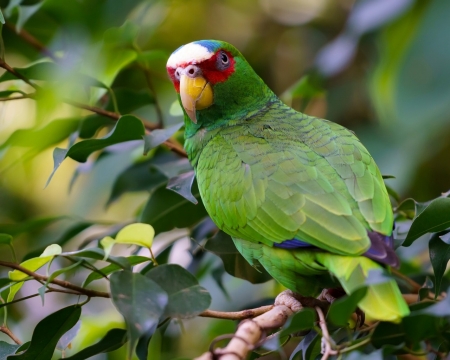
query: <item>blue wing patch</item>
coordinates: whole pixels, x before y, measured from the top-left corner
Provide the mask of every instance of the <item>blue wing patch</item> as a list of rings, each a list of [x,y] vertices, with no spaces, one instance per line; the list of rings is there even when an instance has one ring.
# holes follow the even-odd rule
[[[281,243],[275,243],[274,246],[275,247],[287,249],[294,249],[301,248],[314,247],[314,246],[308,243],[298,239],[294,238],[294,239],[284,241]]]

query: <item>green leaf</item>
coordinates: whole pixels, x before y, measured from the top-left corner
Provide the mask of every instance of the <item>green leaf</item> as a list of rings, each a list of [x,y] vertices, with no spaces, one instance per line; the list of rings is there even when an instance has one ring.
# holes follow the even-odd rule
[[[129,262],[130,267],[144,262],[151,261],[151,259],[146,257],[134,255],[130,256],[125,259]],[[115,264],[111,264],[107,266],[100,269],[99,268],[100,272],[106,276],[110,274],[115,271],[122,269],[122,268]],[[97,280],[102,279],[105,277],[100,274],[96,272],[92,272],[86,279],[83,284],[82,286],[85,287],[91,283],[91,282]]]
[[[425,308],[421,310],[417,311],[417,314],[425,314],[437,317],[446,317],[450,316],[450,298],[448,295],[447,297],[431,306]],[[450,288],[448,289],[447,290],[447,295],[450,290]]]
[[[0,233],[0,244],[8,245],[12,245],[12,243],[13,237],[11,235],[7,234]]]
[[[81,260],[68,266],[57,270],[52,273],[48,278],[45,284],[45,286],[48,286],[49,282],[50,283],[56,278],[60,275],[67,272],[72,270],[76,268],[82,264],[83,262],[83,260]]]
[[[2,144],[0,146],[2,148],[9,146],[16,146],[28,148],[33,148],[39,151],[43,150],[66,139],[70,134],[77,130],[80,123],[80,118],[69,118],[65,119],[54,120],[40,129],[30,128],[32,129],[21,129],[17,130]]]
[[[68,360],[84,360],[101,353],[109,352],[117,349],[121,347],[126,343],[127,339],[126,335],[127,331],[124,329],[119,329],[115,328],[108,331],[106,335],[97,343],[88,347],[73,355],[63,359]]]
[[[53,259],[53,257],[61,253],[62,250],[60,246],[55,244],[51,244],[53,245],[48,246],[40,256],[40,257],[33,258],[25,261],[20,264],[23,267],[33,272],[34,272]],[[9,278],[14,281],[19,281],[24,279],[28,277],[28,275],[18,270],[14,270],[9,272]],[[16,294],[20,289],[23,285],[23,282],[19,282],[11,287],[8,295],[7,302],[11,302],[14,298]]]
[[[166,189],[162,186],[152,193],[149,200],[145,206],[139,221],[150,224],[154,227],[156,234],[176,228],[181,228],[190,227],[196,224],[203,218],[208,215],[201,201],[197,206],[173,192]],[[199,190],[194,182],[193,191],[194,196],[199,200]]]
[[[125,169],[115,180],[107,205],[109,205],[116,200],[122,195],[127,192],[144,191],[151,191],[167,182],[167,177],[153,167],[154,162],[161,158],[167,158],[167,156],[157,156],[157,157],[141,162],[132,165]]]
[[[148,347],[148,355],[147,360],[161,360],[162,341],[162,337],[161,330],[157,329],[151,338]]]
[[[102,139],[92,139],[79,142],[72,146],[67,152],[66,157],[70,157],[79,162],[86,162],[89,155],[96,151],[103,149],[108,146],[123,142],[134,140],[140,140],[145,134],[145,130],[142,121],[131,115],[125,115],[120,118],[109,136]]]
[[[93,222],[81,221],[82,222],[77,222],[71,226],[66,229],[60,236],[52,241],[52,243],[62,246],[64,245],[75,236],[86,229],[94,224]],[[45,249],[44,247],[33,251],[24,256],[24,260],[25,260],[39,256]]]
[[[81,321],[78,321],[75,326],[74,326],[62,336],[59,340],[57,344],[57,349],[60,350],[64,350],[68,348],[77,335],[81,327]]]
[[[193,196],[191,191],[192,185],[195,179],[195,172],[193,169],[192,171],[179,175],[170,179],[166,187],[168,189],[175,192],[194,204],[194,205],[198,204],[197,199]]]
[[[114,88],[113,90],[117,100],[118,109],[121,114],[129,114],[138,109],[153,103],[155,102],[148,90],[137,91],[133,89],[127,88]],[[110,111],[114,111],[113,101],[110,101],[107,106],[106,109]]]
[[[144,136],[144,154],[146,154],[153,148],[158,146],[167,140],[175,134],[184,124],[183,122],[176,124],[164,129],[160,129],[154,130],[148,135]]]
[[[39,322],[34,330],[29,348],[23,353],[19,355],[9,356],[8,359],[13,360],[47,360],[51,359],[58,341],[62,336],[76,324],[80,317],[81,313],[81,306],[77,305],[73,305],[65,308],[61,309],[56,312],[51,314]]]
[[[68,149],[63,149],[58,147],[54,149],[53,154],[53,169],[45,185],[45,189],[48,186],[54,175],[56,171],[59,167],[67,155]]]
[[[20,347],[20,345],[12,344],[2,341],[0,341],[0,360],[6,360],[7,356],[10,355],[15,354],[16,350]]]
[[[314,328],[316,320],[316,313],[313,309],[309,308],[304,308],[298,312],[291,317],[281,331],[279,335],[280,337],[285,336],[296,333],[300,331]]]
[[[338,299],[332,303],[327,316],[330,321],[337,326],[348,326],[348,321],[356,309],[359,302],[363,299],[367,292],[367,286],[362,288],[358,289],[351,294]]]
[[[226,272],[233,276],[243,279],[255,284],[265,282],[272,279],[272,278],[262,266],[256,268],[250,265],[246,259],[240,254],[229,235],[221,231],[219,231],[215,236],[208,240],[204,248],[214,253],[222,259]]]
[[[115,241],[116,243],[127,244],[131,244],[149,248],[152,246],[154,236],[155,232],[152,226],[147,224],[139,223],[135,223],[126,226],[120,230],[116,236]]]
[[[385,345],[392,345],[396,346],[405,342],[405,335],[403,330],[403,326],[401,324],[397,324],[385,322],[380,322],[376,328],[372,336],[372,343],[374,347],[379,348]]]
[[[26,78],[32,80],[54,80],[56,73],[56,66],[53,62],[45,61],[43,62],[39,62],[24,68],[14,68],[14,70]],[[5,72],[0,78],[0,82],[12,80],[16,80],[18,78],[10,72]]]
[[[5,24],[5,19],[3,14],[1,10],[0,11],[0,22],[1,24]]]
[[[79,137],[83,139],[91,138],[96,134],[98,130],[104,127],[113,127],[116,123],[116,121],[101,115],[94,114],[86,117],[82,120],[79,129]]]
[[[105,253],[102,249],[98,248],[88,248],[82,250],[70,252],[61,253],[60,256],[71,257],[78,257],[99,260],[103,260],[114,264],[118,266],[123,269],[129,269],[130,265],[126,258],[122,257],[108,256],[110,257],[105,258]]]
[[[64,216],[53,216],[50,217],[33,218],[29,220],[16,223],[8,223],[0,224],[0,233],[6,233],[12,235],[13,237],[19,234],[25,233],[27,232],[32,233],[36,233],[40,230],[67,217]]]
[[[211,302],[211,297],[207,290],[199,285],[197,279],[190,273],[179,265],[172,264],[158,265],[145,275],[159,285],[168,295],[168,304],[165,310],[164,316],[180,318],[188,318],[196,316],[208,308]]]
[[[131,359],[131,357],[138,340],[142,335],[154,332],[168,302],[168,295],[160,286],[150,279],[141,274],[128,271],[117,272],[112,274],[110,280],[112,301],[125,320],[127,325],[129,343],[127,359]]]
[[[450,260],[450,245],[441,240],[440,236],[438,234],[434,234],[431,239],[429,243],[429,254],[431,263],[434,271],[435,279],[435,299],[440,294],[441,282],[449,260]]]
[[[426,233],[442,231],[450,227],[450,198],[437,198],[430,203],[414,220],[408,233],[403,246],[410,246],[413,242],[415,240]]]

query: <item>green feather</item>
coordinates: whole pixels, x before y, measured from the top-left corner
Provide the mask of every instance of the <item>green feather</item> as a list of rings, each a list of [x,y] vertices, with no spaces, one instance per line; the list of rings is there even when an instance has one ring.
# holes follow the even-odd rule
[[[387,236],[392,233],[393,217],[390,202],[382,177],[372,157],[352,132],[337,124],[300,113],[282,103],[257,75],[237,50],[225,42],[210,41],[211,48],[227,50],[235,60],[234,71],[225,81],[212,84],[215,102],[210,107],[196,112],[196,125],[185,114],[186,136],[185,147],[196,174],[201,197],[209,214],[218,227],[232,236],[239,251],[251,263],[257,260],[277,280],[285,286],[304,295],[316,295],[325,287],[337,286],[336,281],[349,293],[363,285],[369,271],[381,266],[361,255],[371,246],[367,231],[377,231]],[[368,294],[359,304],[369,316],[382,320],[397,321],[409,311],[395,283],[391,282],[370,286]],[[304,249],[288,250],[274,247],[274,245],[297,237],[319,248],[315,250]]]

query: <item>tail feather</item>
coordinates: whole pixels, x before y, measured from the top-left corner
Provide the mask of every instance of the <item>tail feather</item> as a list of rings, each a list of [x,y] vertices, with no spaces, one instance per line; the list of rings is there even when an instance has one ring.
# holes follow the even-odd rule
[[[366,296],[360,301],[359,306],[369,318],[385,321],[400,322],[402,317],[407,316],[410,312],[408,307],[402,296],[400,291],[395,281],[391,279],[386,282],[373,284],[368,285],[368,290]],[[367,286],[366,282],[370,270],[383,269],[380,265],[370,259],[362,256],[358,257],[352,257],[323,253],[318,255],[319,260],[339,281],[346,292],[350,294],[357,289],[363,286]]]

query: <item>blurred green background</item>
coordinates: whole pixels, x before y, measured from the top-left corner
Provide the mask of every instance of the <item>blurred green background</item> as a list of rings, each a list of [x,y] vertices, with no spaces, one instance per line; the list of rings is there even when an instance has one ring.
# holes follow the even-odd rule
[[[148,199],[150,188],[129,185],[115,201],[106,206],[117,177],[133,163],[145,162],[140,144],[126,143],[116,145],[80,164],[70,159],[64,161],[47,187],[46,182],[53,169],[52,151],[55,147],[66,148],[72,124],[67,122],[47,133],[38,132],[58,119],[78,119],[92,113],[64,103],[70,100],[113,110],[111,97],[105,89],[89,87],[78,78],[79,72],[88,75],[113,89],[119,101],[119,109],[126,109],[126,101],[136,96],[148,96],[148,103],[133,109],[134,114],[153,124],[161,117],[165,127],[182,121],[173,88],[165,72],[165,63],[170,53],[183,44],[200,39],[220,39],[234,44],[269,86],[292,106],[309,114],[335,121],[353,130],[369,150],[384,174],[396,176],[386,182],[404,198],[412,197],[419,201],[429,200],[450,189],[450,2],[445,0],[245,0],[178,0],[168,1],[126,0],[0,0],[0,6],[7,21],[2,30],[5,60],[13,67],[24,67],[53,58],[60,68],[50,81],[35,80],[44,90],[38,100],[28,99],[0,101],[0,229],[13,229],[19,258],[48,244],[60,242],[65,250],[76,249],[81,243],[99,238],[112,227],[135,219]],[[157,236],[155,249],[169,239],[177,239],[168,260],[190,267],[213,296],[212,309],[234,310],[256,306],[273,297],[280,289],[272,282],[255,286],[225,274],[221,280],[226,292],[220,289],[210,270],[220,267],[220,260],[209,253],[193,267],[187,230],[178,230]],[[198,318],[171,324],[164,339],[162,359],[200,355],[215,336],[235,330],[233,322]],[[81,330],[68,354],[96,341],[110,328],[123,321],[112,305],[106,309],[104,300],[94,298],[83,313]],[[71,302],[69,297],[51,295],[42,307],[39,298],[10,307],[10,324],[20,338],[29,338],[36,323],[57,306]],[[0,91],[18,90],[28,92],[31,88],[19,80],[0,79]],[[429,264],[420,247],[405,254],[414,265],[426,270]],[[123,352],[119,350],[108,355],[99,355],[94,359],[123,359]],[[80,222],[87,225],[70,237],[66,232]],[[17,129],[30,129],[26,134],[11,136]],[[2,258],[9,259],[8,248],[0,248]],[[36,288],[26,285],[21,293],[35,292]],[[71,276],[81,280],[83,275],[80,269]],[[97,136],[107,135],[107,129],[101,129]],[[24,320],[31,326],[20,326]],[[97,285],[105,290],[106,283]]]

